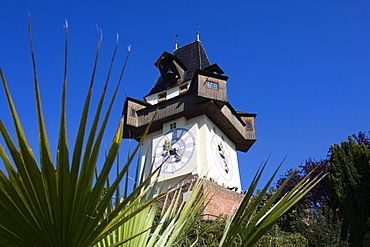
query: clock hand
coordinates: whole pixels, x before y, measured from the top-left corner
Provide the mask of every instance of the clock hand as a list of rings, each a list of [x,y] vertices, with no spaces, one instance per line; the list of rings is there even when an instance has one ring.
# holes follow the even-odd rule
[[[227,174],[229,171],[228,162],[227,164],[226,158],[224,154],[224,152],[223,147],[221,142],[218,146],[219,153],[224,163],[224,169]]]
[[[169,151],[170,155],[176,155],[177,153],[177,152],[176,148],[171,148]]]
[[[177,150],[176,149],[171,147],[171,141],[166,140],[164,146],[164,150],[165,150],[171,155],[176,154],[177,152]]]
[[[175,162],[177,162],[181,161],[182,157],[183,156],[178,154],[178,150],[175,148],[173,148],[172,151],[172,156],[173,154],[176,158]]]
[[[172,148],[171,147],[171,142],[167,140],[165,140],[164,149],[165,150],[169,152],[171,152]]]
[[[177,155],[177,157],[175,161],[177,162],[181,161],[182,157],[182,155],[175,154]]]
[[[218,147],[218,151],[221,152],[222,150],[222,144],[219,144]]]
[[[225,165],[224,169],[227,174],[229,172],[229,168],[226,162],[225,161]]]
[[[225,161],[225,157],[223,147],[221,142],[218,146],[219,154],[224,161]]]
[[[175,162],[177,162],[181,161],[182,157],[183,156],[178,154],[178,150],[175,148],[170,148],[168,152],[169,152],[170,155],[174,155],[176,159]]]

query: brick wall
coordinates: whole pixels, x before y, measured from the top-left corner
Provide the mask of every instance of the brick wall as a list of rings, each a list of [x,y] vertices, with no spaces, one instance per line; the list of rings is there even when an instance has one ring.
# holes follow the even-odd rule
[[[204,193],[210,191],[206,201],[210,200],[210,201],[204,211],[203,210],[204,219],[213,219],[217,216],[224,215],[229,215],[233,213],[237,208],[240,204],[243,199],[244,195],[239,192],[234,191],[224,187],[217,184],[212,181],[205,179],[203,184],[203,188],[200,193]],[[191,187],[191,185],[194,180],[188,182],[183,185],[178,189],[173,192],[169,193],[167,197],[167,207],[173,199],[176,192],[181,190],[182,194],[186,193]],[[159,211],[164,207],[165,197],[159,201]],[[179,206],[182,202],[183,196],[180,197]]]
[[[217,215],[215,216],[224,215],[229,215],[233,213],[238,207],[243,199],[244,195],[219,185],[209,180],[205,180],[203,186],[205,190],[210,189],[210,193],[207,199],[210,199],[210,201],[202,214]]]

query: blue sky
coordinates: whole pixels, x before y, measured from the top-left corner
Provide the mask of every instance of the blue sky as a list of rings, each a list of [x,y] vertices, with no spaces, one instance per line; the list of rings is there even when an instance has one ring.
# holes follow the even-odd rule
[[[256,122],[258,140],[248,153],[238,153],[243,189],[246,189],[259,165],[271,154],[266,178],[288,154],[280,174],[310,158],[318,160],[326,157],[330,145],[346,139],[349,134],[370,130],[370,68],[370,1],[190,1],[2,1],[0,19],[0,65],[5,75],[30,143],[37,152],[37,132],[33,90],[32,67],[30,56],[27,28],[28,13],[32,14],[33,38],[44,113],[52,150],[56,149],[61,90],[63,77],[64,19],[69,21],[68,94],[68,129],[72,144],[91,74],[97,41],[96,24],[103,30],[103,41],[96,81],[94,104],[96,103],[106,75],[117,33],[121,36],[116,66],[113,71],[112,86],[118,77],[120,67],[124,60],[127,45],[132,45],[132,51],[106,139],[109,144],[121,113],[124,95],[140,99],[149,92],[159,73],[153,64],[164,50],[172,53],[177,34],[180,47],[196,39],[196,31],[200,31],[200,39],[212,63],[217,63],[230,78],[228,82],[229,101],[235,109],[258,114]],[[4,92],[0,89],[0,118],[11,129],[11,120],[6,106]],[[130,141],[124,140],[121,152],[124,156]]]

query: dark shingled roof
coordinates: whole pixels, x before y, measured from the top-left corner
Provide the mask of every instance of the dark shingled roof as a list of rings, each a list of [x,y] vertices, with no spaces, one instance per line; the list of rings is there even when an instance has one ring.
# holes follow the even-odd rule
[[[187,67],[187,71],[185,73],[184,77],[178,80],[175,86],[177,86],[184,82],[192,79],[194,72],[198,69],[203,69],[210,66],[210,62],[208,58],[201,42],[199,41],[194,41],[177,49],[172,53],[175,56]],[[168,89],[164,80],[160,74],[151,90],[147,96]]]

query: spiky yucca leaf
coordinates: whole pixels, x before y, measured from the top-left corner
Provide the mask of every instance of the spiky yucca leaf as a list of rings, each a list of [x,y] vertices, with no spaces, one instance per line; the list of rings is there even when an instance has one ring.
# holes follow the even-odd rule
[[[94,173],[97,167],[97,162],[102,140],[110,114],[122,77],[128,56],[122,68],[120,77],[100,127],[97,126],[101,118],[102,108],[109,79],[117,48],[116,45],[112,58],[105,85],[100,98],[90,131],[86,129],[90,107],[91,96],[101,43],[101,38],[99,38],[95,61],[89,89],[85,102],[71,162],[70,162],[66,126],[66,101],[68,25],[66,25],[65,68],[62,96],[62,104],[58,145],[55,165],[53,162],[43,118],[35,60],[32,42],[32,29],[29,21],[29,28],[31,52],[34,75],[34,83],[38,121],[40,158],[40,163],[36,159],[28,143],[8,88],[4,74],[0,68],[1,78],[8,104],[13,120],[17,144],[13,140],[0,119],[0,132],[4,140],[7,151],[0,144],[0,155],[8,174],[0,170],[0,246],[63,246],[74,247],[92,246],[108,235],[135,215],[150,207],[155,202],[156,197],[142,205],[140,199],[145,197],[147,190],[143,189],[144,184],[138,186],[123,202],[131,208],[137,208],[124,218],[120,218],[121,212],[125,212],[125,207],[119,205],[107,214],[106,210],[111,203],[111,198],[124,177],[128,175],[128,168],[133,158],[139,149],[141,142],[137,146],[115,180],[106,192],[106,197],[102,199],[102,193],[120,146],[122,137],[123,117],[119,121],[117,131],[107,152],[103,166],[95,182]],[[89,137],[84,147],[85,136]]]
[[[209,192],[207,191],[202,191],[203,182],[200,178],[198,181],[191,185],[190,194],[186,202],[179,203],[182,193],[182,188],[171,191],[173,198],[169,204],[166,199],[160,213],[158,210],[158,200],[156,203],[137,214],[108,235],[93,247],[122,246],[120,247],[139,246],[161,246],[165,247],[174,246],[191,246],[189,245],[184,245],[188,233],[197,221],[204,208],[206,198]],[[154,193],[158,188],[155,182],[151,188],[150,193],[145,197],[141,198],[139,203],[125,213],[130,214],[138,207],[144,205],[154,197]]]
[[[278,200],[277,199],[281,192],[293,175],[293,173],[273,195],[267,202],[263,204],[264,196],[282,164],[280,164],[270,179],[259,194],[254,198],[252,194],[255,190],[260,179],[264,169],[267,164],[267,160],[257,172],[240,206],[233,216],[229,218],[221,241],[219,245],[223,247],[230,246],[238,246],[249,247],[254,245],[277,221],[281,216],[285,213],[306,194],[327,175],[324,173],[310,181],[308,175],[296,186],[288,193]]]

